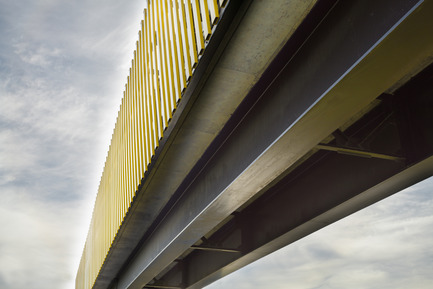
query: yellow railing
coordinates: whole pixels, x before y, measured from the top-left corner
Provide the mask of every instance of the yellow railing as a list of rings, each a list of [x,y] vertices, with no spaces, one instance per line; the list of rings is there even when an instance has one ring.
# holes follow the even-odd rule
[[[145,10],[129,74],[101,179],[87,238],[76,279],[76,289],[92,288],[136,192],[167,126],[187,86],[201,55],[205,48],[205,44],[212,34],[213,27],[217,24],[221,10],[226,4],[227,0],[150,0]]]

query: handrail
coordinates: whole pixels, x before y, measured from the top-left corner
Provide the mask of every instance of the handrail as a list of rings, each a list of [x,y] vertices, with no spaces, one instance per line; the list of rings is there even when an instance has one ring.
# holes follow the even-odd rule
[[[142,179],[147,171],[158,146],[182,96],[192,77],[195,69],[210,37],[228,0],[149,0],[145,9],[130,69],[122,99],[100,183],[88,234],[76,278],[76,289],[91,289],[95,282],[133,200]]]

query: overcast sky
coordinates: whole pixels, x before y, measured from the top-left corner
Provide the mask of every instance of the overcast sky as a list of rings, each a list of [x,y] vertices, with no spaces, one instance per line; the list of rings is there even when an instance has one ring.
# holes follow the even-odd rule
[[[74,288],[75,276],[88,228],[92,209],[126,79],[133,54],[144,7],[143,1],[95,0],[90,1],[24,0],[0,0],[0,229],[0,289],[53,289]]]
[[[134,48],[145,1],[94,0],[90,1],[26,0],[0,0],[0,256],[0,289],[72,289],[89,224],[92,209]],[[208,288],[433,288],[433,249],[433,210],[432,195],[433,181],[429,180],[417,187],[408,190],[308,237],[216,283]]]

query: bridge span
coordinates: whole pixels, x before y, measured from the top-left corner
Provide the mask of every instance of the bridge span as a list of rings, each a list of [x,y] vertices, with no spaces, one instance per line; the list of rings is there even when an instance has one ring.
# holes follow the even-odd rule
[[[122,102],[95,204],[92,220],[76,280],[76,288],[132,289],[153,288],[200,288],[268,254],[352,213],[433,175],[433,1],[404,1],[246,0],[165,0],[148,0]]]

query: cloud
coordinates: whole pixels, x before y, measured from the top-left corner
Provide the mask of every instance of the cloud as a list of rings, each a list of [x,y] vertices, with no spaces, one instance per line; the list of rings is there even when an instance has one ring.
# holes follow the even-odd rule
[[[0,278],[7,286],[1,288],[63,288],[74,279],[70,266],[74,244],[79,238],[80,227],[76,217],[80,207],[76,202],[65,203],[59,202],[55,204],[42,201],[34,198],[22,191],[7,191],[8,195],[1,195],[3,205],[0,208],[0,224],[3,233],[0,239]]]
[[[142,1],[121,2],[112,0],[94,1],[23,0],[19,1],[2,1],[0,12],[0,36],[4,41],[0,42],[0,223],[2,230],[0,237],[0,288],[38,288],[51,289],[74,288],[75,277],[88,228],[92,209],[126,79],[134,50],[143,9]]]
[[[306,288],[310,289],[319,288],[433,288],[433,279],[431,275],[433,267],[431,245],[433,241],[433,192],[433,177],[416,185],[318,231],[212,284],[206,288]]]

